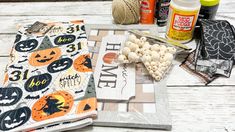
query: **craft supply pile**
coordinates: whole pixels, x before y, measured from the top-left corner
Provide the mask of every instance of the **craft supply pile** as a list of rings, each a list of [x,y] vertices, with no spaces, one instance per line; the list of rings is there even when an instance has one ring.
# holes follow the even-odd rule
[[[215,20],[216,13],[219,6],[219,0],[142,0],[139,2],[140,6],[139,10],[140,12],[140,16],[139,20],[136,24],[140,23],[140,26],[144,24],[155,24],[159,26],[166,26],[166,31],[165,36],[168,42],[179,43],[189,46],[187,43],[191,41],[196,41],[196,49],[182,52],[191,52],[185,59],[180,66],[181,67],[197,78],[203,83],[207,85],[217,78],[220,77],[225,77],[229,78],[233,67],[235,49],[234,28],[227,20]],[[151,75],[158,81],[164,76],[163,72],[158,72],[166,69],[172,64],[171,59],[176,58],[179,52],[173,53],[173,58],[170,53],[166,54],[164,46],[153,43],[148,45],[149,42],[143,43],[146,39],[142,37],[138,41],[133,35],[129,37],[130,41],[126,42],[126,46],[122,49],[118,59],[120,63],[135,62],[137,60],[143,62]],[[123,20],[120,24],[130,24],[125,22],[129,16],[125,16]],[[118,12],[131,12],[133,8],[129,8],[129,10],[121,10]],[[162,48],[159,51],[155,52],[154,48],[159,46]],[[116,1],[126,1],[124,0],[114,0],[113,4],[115,7]],[[123,7],[130,5],[127,1]],[[114,21],[117,17],[113,14]],[[179,47],[179,44],[174,46]]]
[[[24,24],[20,26],[16,35],[14,44],[11,51],[11,56],[5,71],[4,81],[1,85],[0,92],[0,131],[63,131],[81,128],[89,125],[161,129],[171,130],[171,121],[169,117],[168,105],[161,105],[167,101],[166,92],[166,84],[167,78],[174,66],[181,67],[197,78],[203,83],[207,85],[219,77],[229,78],[233,68],[235,57],[235,31],[233,26],[226,20],[215,20],[217,11],[219,4],[219,0],[177,0],[113,0],[112,7],[113,25],[85,25],[83,20],[75,20],[67,22],[36,22],[28,24]],[[175,59],[181,55],[186,55],[183,61],[177,64],[174,62],[180,62]],[[158,31],[160,28],[164,30],[165,37],[160,37]],[[191,41],[195,41],[197,45],[191,46],[187,43]],[[192,49],[189,47],[197,47]]]

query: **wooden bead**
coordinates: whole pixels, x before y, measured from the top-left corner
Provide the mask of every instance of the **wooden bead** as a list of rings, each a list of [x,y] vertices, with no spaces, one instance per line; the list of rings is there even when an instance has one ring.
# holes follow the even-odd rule
[[[172,47],[167,47],[167,52],[172,53],[170,54],[175,54],[176,52],[176,48]]]
[[[140,57],[143,55],[141,49],[138,49],[134,52]]]
[[[142,59],[142,62],[146,63],[144,62],[150,62],[151,60],[151,56],[146,54],[145,53],[142,57],[141,61]]]
[[[149,74],[151,75],[155,72],[152,70],[153,69],[149,70]]]
[[[159,52],[160,50],[160,46],[157,44],[155,44],[151,46],[151,50],[154,51],[155,51]]]
[[[172,61],[173,59],[173,54],[169,53],[167,53],[165,54],[163,59],[165,60],[163,61]]]
[[[124,47],[122,50],[122,54],[127,56],[131,51],[129,47]]]
[[[131,34],[130,36],[129,34],[128,40],[132,42],[136,42],[134,41],[138,38],[133,34]]]
[[[135,39],[134,43],[138,45],[140,42],[140,40],[139,39]]]
[[[123,63],[125,63],[123,62],[127,59],[125,55],[119,55],[118,58],[118,62]]]
[[[165,51],[160,51],[159,53],[160,57],[166,56],[165,55]]]
[[[128,60],[131,62],[136,62],[138,58],[137,54],[134,52],[130,52],[128,55]]]
[[[144,49],[150,49],[151,47],[151,45],[147,42],[145,42],[143,46]]]
[[[160,81],[161,80],[161,76],[156,76],[153,78],[157,81]]]
[[[149,64],[151,64],[151,66],[157,66],[157,63],[153,61]]]
[[[140,40],[145,42],[146,40],[147,42],[147,38],[145,37],[141,37]]]
[[[145,62],[144,64],[146,67],[150,66],[150,63],[149,62]]]
[[[138,44],[139,48],[142,48],[145,42],[140,40],[137,44]]]
[[[128,42],[125,42],[125,47],[128,47],[132,44],[134,44],[130,41],[126,41]]]
[[[160,54],[156,51],[151,51],[151,56],[153,61],[158,61],[160,57]]]
[[[132,43],[129,47],[132,52],[134,52],[140,47],[136,44]]]
[[[129,60],[124,60],[124,63],[130,63]]]
[[[157,66],[152,66],[152,70],[155,71],[157,70]]]

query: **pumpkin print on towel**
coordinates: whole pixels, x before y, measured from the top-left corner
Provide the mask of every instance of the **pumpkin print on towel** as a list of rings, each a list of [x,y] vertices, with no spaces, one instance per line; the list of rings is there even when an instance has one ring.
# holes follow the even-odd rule
[[[72,95],[67,92],[63,91],[57,91],[57,92],[44,96],[41,98],[33,105],[32,110],[32,118],[36,121],[40,121],[44,120],[58,117],[63,116],[68,113],[71,109],[73,105],[74,101]]]
[[[77,70],[79,72],[91,72],[92,70],[92,68],[90,56],[89,54],[87,54],[79,56],[77,59],[76,58],[73,65],[76,71]]]
[[[34,50],[38,45],[38,41],[35,39],[28,39],[30,40],[25,40],[18,42],[15,46],[15,50],[19,52],[28,52]],[[16,40],[17,42],[17,37]]]
[[[5,88],[0,88],[0,106],[8,106],[16,104],[21,98],[22,96],[22,90],[20,88],[16,87],[9,87]]]
[[[72,66],[73,60],[69,58],[62,58],[53,62],[49,65],[48,66],[47,68],[48,72],[53,73],[60,72],[70,68]]]
[[[47,65],[51,63],[59,58],[60,58],[61,54],[61,51],[59,47],[53,47],[53,46],[50,41],[50,39],[46,36],[43,40],[40,46],[37,50],[38,51],[34,51],[31,55],[29,59],[29,64],[33,66],[43,66]]]
[[[0,130],[6,131],[9,130],[13,129],[22,125],[26,123],[29,119],[31,115],[31,110],[27,107],[22,107],[20,108],[19,108],[11,110],[5,112],[0,115]]]

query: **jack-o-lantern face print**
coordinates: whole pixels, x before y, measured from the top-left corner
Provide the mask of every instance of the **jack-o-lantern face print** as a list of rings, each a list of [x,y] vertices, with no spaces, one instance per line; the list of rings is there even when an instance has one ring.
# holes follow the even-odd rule
[[[57,60],[51,63],[47,68],[47,69],[50,73],[54,73],[62,71],[67,69],[70,68],[73,63],[73,60],[69,58],[63,58],[58,60]]]
[[[26,123],[29,119],[31,115],[31,110],[27,107],[22,107],[17,109],[11,110],[6,112],[1,115],[0,116],[0,130],[6,131],[9,130],[13,129],[22,125]]]
[[[73,65],[75,70],[76,70],[80,72],[91,72],[92,70],[92,68],[90,56],[89,54],[87,54],[79,56],[77,59],[76,58]]]
[[[0,88],[0,106],[8,106],[16,104],[21,98],[22,96],[22,90],[20,88],[16,87],[10,87],[6,88]]]
[[[34,50],[38,45],[38,41],[35,39],[28,39],[30,40],[26,40],[18,42],[15,46],[15,50],[19,52],[28,52]]]
[[[36,121],[40,121],[48,119],[62,116],[68,113],[71,109],[73,105],[74,101],[72,95],[64,91],[58,91],[58,92],[50,94],[41,98],[33,105],[32,110],[32,118]]]
[[[61,56],[61,52],[60,48],[57,47],[55,48],[48,49],[36,51],[32,53],[29,60],[29,64],[33,66],[44,66],[49,64],[56,60]]]

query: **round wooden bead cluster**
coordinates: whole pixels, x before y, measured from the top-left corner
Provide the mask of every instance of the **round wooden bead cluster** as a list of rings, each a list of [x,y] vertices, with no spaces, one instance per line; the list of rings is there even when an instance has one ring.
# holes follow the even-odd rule
[[[118,58],[118,61],[121,63],[126,63],[139,62],[139,61],[143,62],[150,74],[154,79],[158,81],[162,79],[166,72],[170,67],[172,63],[174,57],[172,56],[176,53],[176,49],[173,47],[162,45],[156,44],[150,45],[146,37],[141,37],[139,40],[134,34],[130,35],[123,48],[121,51],[121,53]]]

